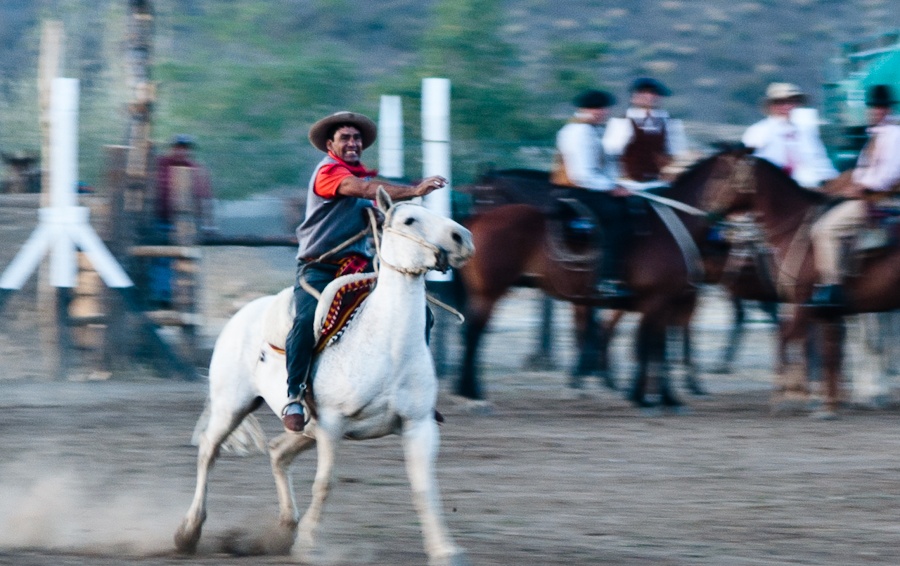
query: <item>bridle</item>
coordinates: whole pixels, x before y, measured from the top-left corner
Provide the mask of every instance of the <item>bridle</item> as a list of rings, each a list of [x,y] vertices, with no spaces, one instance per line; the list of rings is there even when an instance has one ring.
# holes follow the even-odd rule
[[[753,175],[754,161],[750,156],[745,155],[741,156],[721,156],[717,159],[725,160],[731,165],[727,174],[717,174],[718,170],[712,173],[711,188],[704,191],[703,206],[710,214],[720,216],[726,213],[741,196],[752,195],[756,194],[756,182]],[[723,169],[728,165],[718,162],[717,169]]]
[[[415,276],[422,275],[429,271],[429,267],[422,267],[414,269],[399,267],[385,260],[381,252],[381,242],[383,235],[388,233],[394,235],[403,237],[430,251],[434,254],[438,266],[446,265],[446,251],[421,237],[392,227],[393,216],[396,209],[405,203],[401,203],[390,208],[386,213],[381,234],[376,229],[375,213],[373,209],[367,209],[372,227],[378,263],[383,264],[400,273]],[[378,271],[378,265],[376,265],[376,275]]]

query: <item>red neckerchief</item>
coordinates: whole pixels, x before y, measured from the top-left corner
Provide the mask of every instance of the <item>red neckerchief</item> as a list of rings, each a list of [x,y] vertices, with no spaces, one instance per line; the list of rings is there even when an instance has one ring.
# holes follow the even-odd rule
[[[348,169],[354,176],[360,178],[373,177],[377,175],[377,170],[368,170],[361,162],[356,165],[352,165],[347,163],[341,159],[332,152],[328,151],[328,156],[335,160],[344,167]]]

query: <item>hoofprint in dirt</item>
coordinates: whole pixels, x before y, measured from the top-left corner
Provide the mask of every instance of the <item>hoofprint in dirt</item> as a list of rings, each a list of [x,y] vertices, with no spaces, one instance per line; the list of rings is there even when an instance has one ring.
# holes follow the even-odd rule
[[[670,564],[674,565],[895,564],[899,532],[893,511],[900,496],[900,415],[895,411],[847,411],[838,422],[769,414],[767,388],[720,394],[694,403],[690,416],[643,417],[617,396],[595,389],[587,399],[571,399],[563,393],[566,377],[560,373],[493,373],[493,414],[471,416],[457,400],[442,394],[438,406],[446,417],[437,471],[451,528],[475,564]],[[195,558],[174,556],[171,537],[191,496],[196,449],[188,443],[206,394],[204,385],[138,378],[95,383],[4,382],[0,410],[0,564],[61,565],[291,564],[290,556],[271,554],[228,558],[221,553],[277,551],[277,541],[269,535],[277,522],[275,492],[266,457],[223,457],[212,472],[207,533]],[[390,437],[374,442],[343,444],[335,489],[321,528],[322,565],[424,564],[418,523],[409,496],[399,439]],[[308,497],[315,459],[307,456],[294,465],[295,485],[302,502]],[[280,431],[276,416],[261,411],[259,417],[270,436]]]

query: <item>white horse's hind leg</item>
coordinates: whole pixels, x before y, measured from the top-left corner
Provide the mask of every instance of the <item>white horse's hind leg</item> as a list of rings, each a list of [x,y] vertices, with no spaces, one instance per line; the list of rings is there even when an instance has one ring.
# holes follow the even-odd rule
[[[209,423],[206,429],[200,436],[197,464],[197,482],[192,503],[174,537],[176,547],[180,552],[189,553],[195,552],[201,533],[203,523],[206,517],[206,503],[209,472],[219,454],[219,450],[223,442],[228,436],[253,409],[254,405],[250,404],[236,411],[230,411],[213,403]]]
[[[414,503],[419,515],[423,533],[425,550],[429,558],[429,564],[460,566],[468,563],[464,553],[454,544],[445,525],[437,482],[434,470],[439,444],[437,425],[430,417],[426,419],[404,423],[403,442],[407,473],[410,481]]]
[[[315,442],[315,437],[307,436],[311,428],[308,424],[305,434],[283,433],[269,443],[270,459],[279,502],[279,517],[281,525],[292,529],[297,525],[299,518],[299,512],[297,508],[292,482],[288,474],[289,468],[294,459],[302,452],[312,447]]]
[[[852,384],[851,397],[854,402],[863,405],[874,407],[880,407],[885,403],[888,395],[888,390],[885,380],[886,370],[883,339],[880,329],[882,319],[879,314],[868,313],[857,316],[849,326],[848,353],[852,360],[851,380]]]
[[[315,431],[317,450],[317,465],[315,478],[312,487],[312,496],[310,504],[299,524],[297,536],[293,550],[294,554],[302,558],[308,557],[315,547],[315,536],[320,520],[325,501],[330,491],[337,447],[343,435],[343,422],[341,418],[335,415],[320,414]]]

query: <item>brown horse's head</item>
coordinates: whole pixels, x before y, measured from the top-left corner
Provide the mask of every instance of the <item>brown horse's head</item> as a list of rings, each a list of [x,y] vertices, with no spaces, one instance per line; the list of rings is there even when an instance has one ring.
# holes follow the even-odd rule
[[[709,159],[710,173],[704,185],[701,202],[701,206],[713,216],[724,216],[749,209],[752,204],[752,198],[756,191],[757,180],[755,170],[756,160],[750,156],[750,151],[742,146],[724,148]]]

